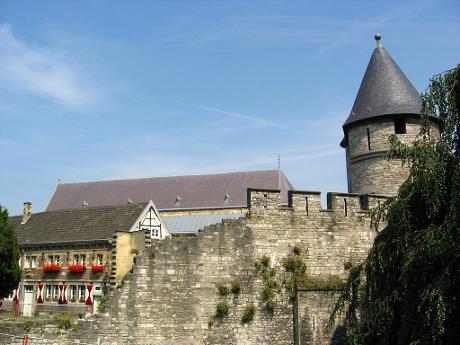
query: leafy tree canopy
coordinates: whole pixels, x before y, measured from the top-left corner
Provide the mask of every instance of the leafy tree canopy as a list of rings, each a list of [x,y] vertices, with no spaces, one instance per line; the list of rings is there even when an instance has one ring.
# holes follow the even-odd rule
[[[13,230],[13,225],[8,220],[8,211],[0,206],[0,298],[7,297],[17,286],[20,280],[20,270],[18,262],[19,262],[20,254],[15,234]]]
[[[454,69],[433,77],[428,88],[422,95],[422,131],[412,147],[400,142],[395,136],[391,138],[392,148],[389,153],[389,158],[401,158],[410,169],[410,176],[400,189],[397,197],[390,199],[372,215],[374,223],[384,218],[387,227],[378,234],[367,258],[362,264],[353,268],[332,317],[347,305],[347,343],[356,345],[379,344],[460,344],[460,125],[460,65]],[[436,114],[442,122],[441,141],[433,138],[429,130],[429,114]]]

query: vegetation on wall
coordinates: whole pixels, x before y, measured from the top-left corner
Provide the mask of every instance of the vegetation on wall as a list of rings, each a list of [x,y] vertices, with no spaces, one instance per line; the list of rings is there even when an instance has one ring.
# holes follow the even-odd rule
[[[247,305],[243,313],[242,319],[242,323],[245,324],[252,322],[253,319],[256,311],[256,306],[252,303],[248,305]]]
[[[334,291],[342,289],[344,284],[342,279],[335,276],[331,276],[324,278],[318,278],[310,276],[307,271],[307,265],[302,255],[307,252],[301,246],[297,245],[292,248],[292,253],[288,255],[281,260],[282,266],[282,271],[276,268],[271,266],[271,258],[265,255],[254,264],[261,277],[263,286],[261,294],[264,305],[264,309],[270,313],[274,312],[277,306],[278,295],[280,298],[287,297],[290,302],[294,302],[297,297],[297,292],[299,288],[310,290]]]
[[[408,146],[399,141],[397,137],[391,137],[392,148],[388,157],[401,159],[410,168],[410,176],[400,189],[397,197],[389,200],[372,215],[375,226],[384,216],[387,226],[377,236],[366,260],[360,265],[351,268],[348,280],[330,321],[332,323],[336,314],[347,305],[347,344],[458,344],[460,337],[460,138],[460,67],[433,77],[427,90],[422,95],[422,131],[413,146]],[[438,116],[442,122],[441,141],[435,140],[430,133],[428,123],[430,114]]]
[[[8,210],[0,206],[0,299],[8,296],[17,287],[20,280],[20,268],[18,262],[19,262],[20,254],[16,236],[13,229],[13,225],[8,221]]]

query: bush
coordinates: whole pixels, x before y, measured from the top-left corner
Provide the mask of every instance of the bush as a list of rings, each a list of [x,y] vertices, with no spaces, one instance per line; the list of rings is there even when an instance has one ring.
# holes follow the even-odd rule
[[[216,317],[221,318],[222,318],[228,315],[229,307],[228,303],[226,302],[221,302],[217,304],[216,309]]]
[[[242,318],[242,323],[245,324],[250,323],[253,319],[255,314],[256,308],[254,304],[252,303],[245,307],[245,309]]]
[[[72,326],[75,321],[75,316],[71,314],[56,314],[52,317],[54,322],[60,330],[61,329],[68,330],[72,328]]]
[[[240,292],[241,288],[241,284],[240,280],[237,279],[230,281],[231,291],[234,295],[238,295]]]
[[[222,284],[218,284],[217,287],[218,290],[220,295],[222,296],[226,296],[230,294],[230,289],[226,284],[220,283]]]

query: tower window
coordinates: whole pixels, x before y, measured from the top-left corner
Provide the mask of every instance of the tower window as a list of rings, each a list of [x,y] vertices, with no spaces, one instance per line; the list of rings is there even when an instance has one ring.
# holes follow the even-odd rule
[[[394,120],[395,134],[406,134],[406,122],[404,118],[397,118]]]
[[[371,150],[370,136],[370,132],[368,127],[366,130],[367,130],[367,136],[368,150]]]

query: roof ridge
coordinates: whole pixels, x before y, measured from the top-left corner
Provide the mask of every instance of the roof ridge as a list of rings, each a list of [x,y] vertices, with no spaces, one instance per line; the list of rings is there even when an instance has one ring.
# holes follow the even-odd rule
[[[161,178],[189,177],[202,176],[212,176],[225,175],[238,174],[249,173],[272,172],[277,172],[279,169],[263,169],[261,170],[239,171],[232,172],[214,173],[198,173],[194,174],[178,175],[153,176],[148,177],[130,178],[111,179],[105,180],[88,181],[76,182],[62,182],[58,184],[58,187],[64,185],[73,185],[82,184],[111,182],[128,181],[141,180]]]
[[[99,209],[111,209],[128,207],[141,206],[145,207],[149,202],[134,202],[136,203],[128,204],[129,203],[123,204],[108,205],[96,206],[88,206],[84,208],[83,207],[73,208],[67,208],[55,210],[48,211],[34,212],[30,216],[45,214],[56,213],[62,213],[78,211],[93,211]],[[13,216],[16,217],[22,217],[19,215],[17,216]]]

